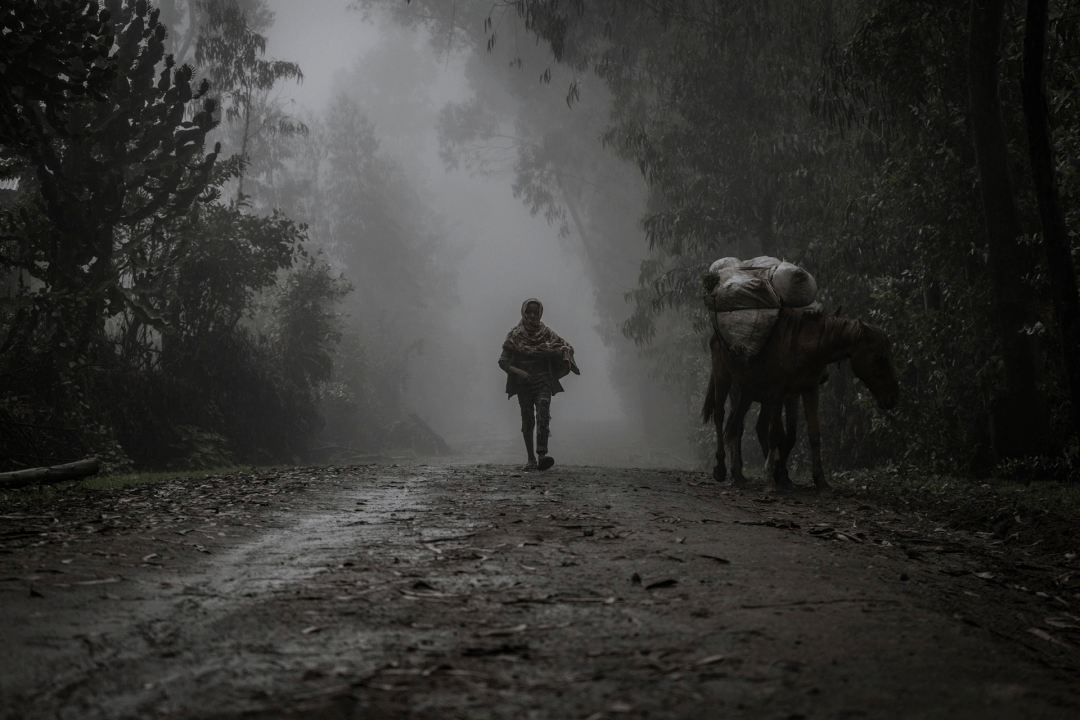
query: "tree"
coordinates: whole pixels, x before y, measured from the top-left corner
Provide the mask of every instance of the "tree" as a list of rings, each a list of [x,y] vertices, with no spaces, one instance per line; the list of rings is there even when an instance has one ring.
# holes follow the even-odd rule
[[[354,288],[341,277],[334,277],[327,265],[316,258],[309,258],[307,262],[288,275],[278,288],[273,310],[273,339],[293,383],[313,390],[333,380],[334,351],[341,338],[341,320],[334,307]]]
[[[255,5],[254,13],[247,13],[236,0],[206,0],[199,4],[205,17],[197,43],[195,57],[200,66],[205,68],[219,95],[229,99],[224,113],[228,122],[237,124],[240,129],[239,155],[248,163],[251,143],[263,133],[299,133],[307,131],[304,125],[281,113],[275,103],[267,101],[268,93],[283,79],[294,79],[299,83],[303,81],[303,74],[298,64],[286,61],[264,59],[267,38],[257,30],[272,23],[272,15],[261,2]],[[238,177],[237,198],[243,198],[244,173]]]
[[[1023,84],[1023,102],[1032,172],[1036,190],[1054,307],[1058,323],[1071,404],[1070,413],[1074,434],[1080,435],[1080,295],[1077,288],[1077,278],[1070,248],[1069,231],[1062,208],[1054,167],[1055,163],[1045,89],[1044,69],[1048,13],[1048,0],[1028,0],[1024,39]]]
[[[160,20],[167,29],[168,33],[167,41],[168,45],[167,50],[174,58],[177,63],[183,63],[187,58],[188,53],[197,34],[198,26],[197,11],[198,3],[194,0],[158,0],[158,7],[160,11]],[[186,11],[186,27],[183,19]]]
[[[0,7],[0,32],[5,40],[0,49],[0,69],[5,77],[0,89],[0,147],[16,153],[41,142],[49,136],[61,136],[69,132],[68,121],[73,105],[92,99],[101,100],[115,76],[116,67],[108,58],[114,35],[108,12],[89,0],[13,0]]]
[[[131,266],[148,269],[150,247],[170,223],[189,212],[197,202],[215,197],[210,182],[217,153],[205,151],[205,136],[215,125],[216,104],[207,96],[209,84],[195,82],[191,66],[178,66],[164,51],[166,30],[146,0],[108,0],[102,10],[97,4],[45,1],[4,5],[4,59],[19,65],[5,70],[2,148],[4,171],[20,175],[20,192],[15,205],[0,209],[0,266],[11,281],[0,307],[0,362],[2,366],[2,443],[5,463],[33,463],[93,451],[122,461],[98,394],[106,368],[118,361],[111,331],[129,316],[156,323],[148,299],[156,288],[132,282]]]
[[[216,153],[204,154],[204,137],[214,126],[216,105],[208,96],[209,83],[194,84],[191,66],[176,67],[164,50],[165,30],[146,0],[109,0],[107,7],[117,43],[107,62],[116,70],[105,94],[71,103],[69,109],[57,119],[60,130],[45,122],[22,144],[10,148],[33,170],[37,193],[20,210],[4,212],[5,263],[42,285],[31,303],[22,302],[18,314],[60,317],[54,350],[61,361],[84,356],[92,341],[101,334],[106,317],[128,306],[138,312],[137,293],[121,284],[116,258],[137,256],[157,225],[187,212],[197,199],[204,199]],[[9,334],[3,348],[10,350],[15,337]],[[12,328],[24,325],[17,317]],[[127,227],[122,239],[116,232]]]
[[[443,243],[444,233],[422,190],[424,180],[413,154],[425,118],[413,117],[384,132],[369,115],[368,99],[391,94],[400,80],[392,62],[402,47],[390,37],[335,77],[334,96],[321,113],[304,117],[310,132],[302,135],[275,135],[270,149],[280,168],[259,190],[259,201],[285,209],[288,214],[309,223],[312,246],[320,250],[327,263],[356,287],[340,305],[350,319],[340,327],[341,340],[333,361],[333,379],[320,385],[321,407],[329,422],[321,434],[332,445],[377,447],[387,425],[399,419],[406,403],[406,391],[414,356],[448,338],[446,318],[453,303],[453,268]],[[434,77],[427,63],[410,58],[408,77],[422,83]],[[396,98],[418,113],[424,113],[423,90],[411,86],[408,98]],[[380,105],[375,114],[388,122],[395,115]],[[460,352],[460,343],[447,342],[449,352]],[[366,72],[372,63],[379,71]]]
[[[1015,185],[1009,165],[1008,141],[998,85],[998,73],[1004,0],[975,0],[971,3],[969,72],[972,132],[980,178],[999,336],[1003,349],[1005,388],[1002,406],[997,409],[995,422],[1000,434],[995,444],[1003,457],[1023,457],[1038,454],[1048,435],[1048,408],[1038,382],[1043,378],[1041,350],[1036,336],[1023,331],[1038,321],[1035,299],[1032,290],[1022,279],[1034,266],[1029,256],[1019,245],[1024,228],[1017,202]]]

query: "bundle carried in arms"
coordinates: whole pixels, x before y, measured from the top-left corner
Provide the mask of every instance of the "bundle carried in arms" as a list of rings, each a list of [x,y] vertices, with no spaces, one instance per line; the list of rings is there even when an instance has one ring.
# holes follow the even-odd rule
[[[796,265],[767,255],[744,261],[730,256],[714,262],[703,277],[703,284],[705,304],[713,316],[714,326],[721,339],[736,355],[748,360],[761,351],[775,324],[781,307],[812,307],[818,290],[813,275]]]

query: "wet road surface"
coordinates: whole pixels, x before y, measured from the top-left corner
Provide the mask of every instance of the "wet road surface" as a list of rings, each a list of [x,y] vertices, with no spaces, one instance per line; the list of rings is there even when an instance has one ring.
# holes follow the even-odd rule
[[[5,516],[0,589],[4,630],[0,716],[14,718],[242,717],[415,718],[1069,718],[1080,717],[1078,597],[1004,581],[1021,564],[989,540],[850,500],[798,492],[790,497],[733,491],[693,472],[572,466],[525,474],[509,465],[405,464],[282,471],[268,476],[189,481],[95,495],[101,515],[83,525],[41,515],[32,535],[29,517]]]

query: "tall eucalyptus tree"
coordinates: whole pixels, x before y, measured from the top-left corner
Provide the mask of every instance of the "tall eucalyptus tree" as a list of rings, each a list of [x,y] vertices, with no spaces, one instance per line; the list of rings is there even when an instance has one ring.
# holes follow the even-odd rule
[[[1024,31],[1023,104],[1033,179],[1038,203],[1043,243],[1046,251],[1051,290],[1060,337],[1071,406],[1070,413],[1074,434],[1080,437],[1080,293],[1077,286],[1076,266],[1072,259],[1068,224],[1063,210],[1057,175],[1054,142],[1047,96],[1045,74],[1047,38],[1049,27],[1049,4],[1047,0],[1028,0]],[[1068,23],[1075,25],[1080,18],[1057,18],[1057,25]]]
[[[297,62],[265,59],[267,37],[260,33],[273,23],[273,15],[262,0],[245,3],[253,6],[246,8],[237,0],[203,0],[199,5],[202,17],[195,53],[196,62],[211,81],[218,96],[223,98],[226,121],[237,129],[239,140],[236,149],[244,164],[249,164],[255,159],[252,146],[274,134],[293,134],[307,132],[304,124],[285,114],[270,93],[282,80],[303,81],[303,74]],[[240,173],[237,185],[237,198],[244,197],[245,168]]]

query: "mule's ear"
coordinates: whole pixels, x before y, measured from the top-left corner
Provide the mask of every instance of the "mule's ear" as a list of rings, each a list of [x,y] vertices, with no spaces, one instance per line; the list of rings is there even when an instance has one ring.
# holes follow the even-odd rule
[[[842,305],[839,305],[832,315],[836,316],[840,316],[840,314],[842,309]]]

